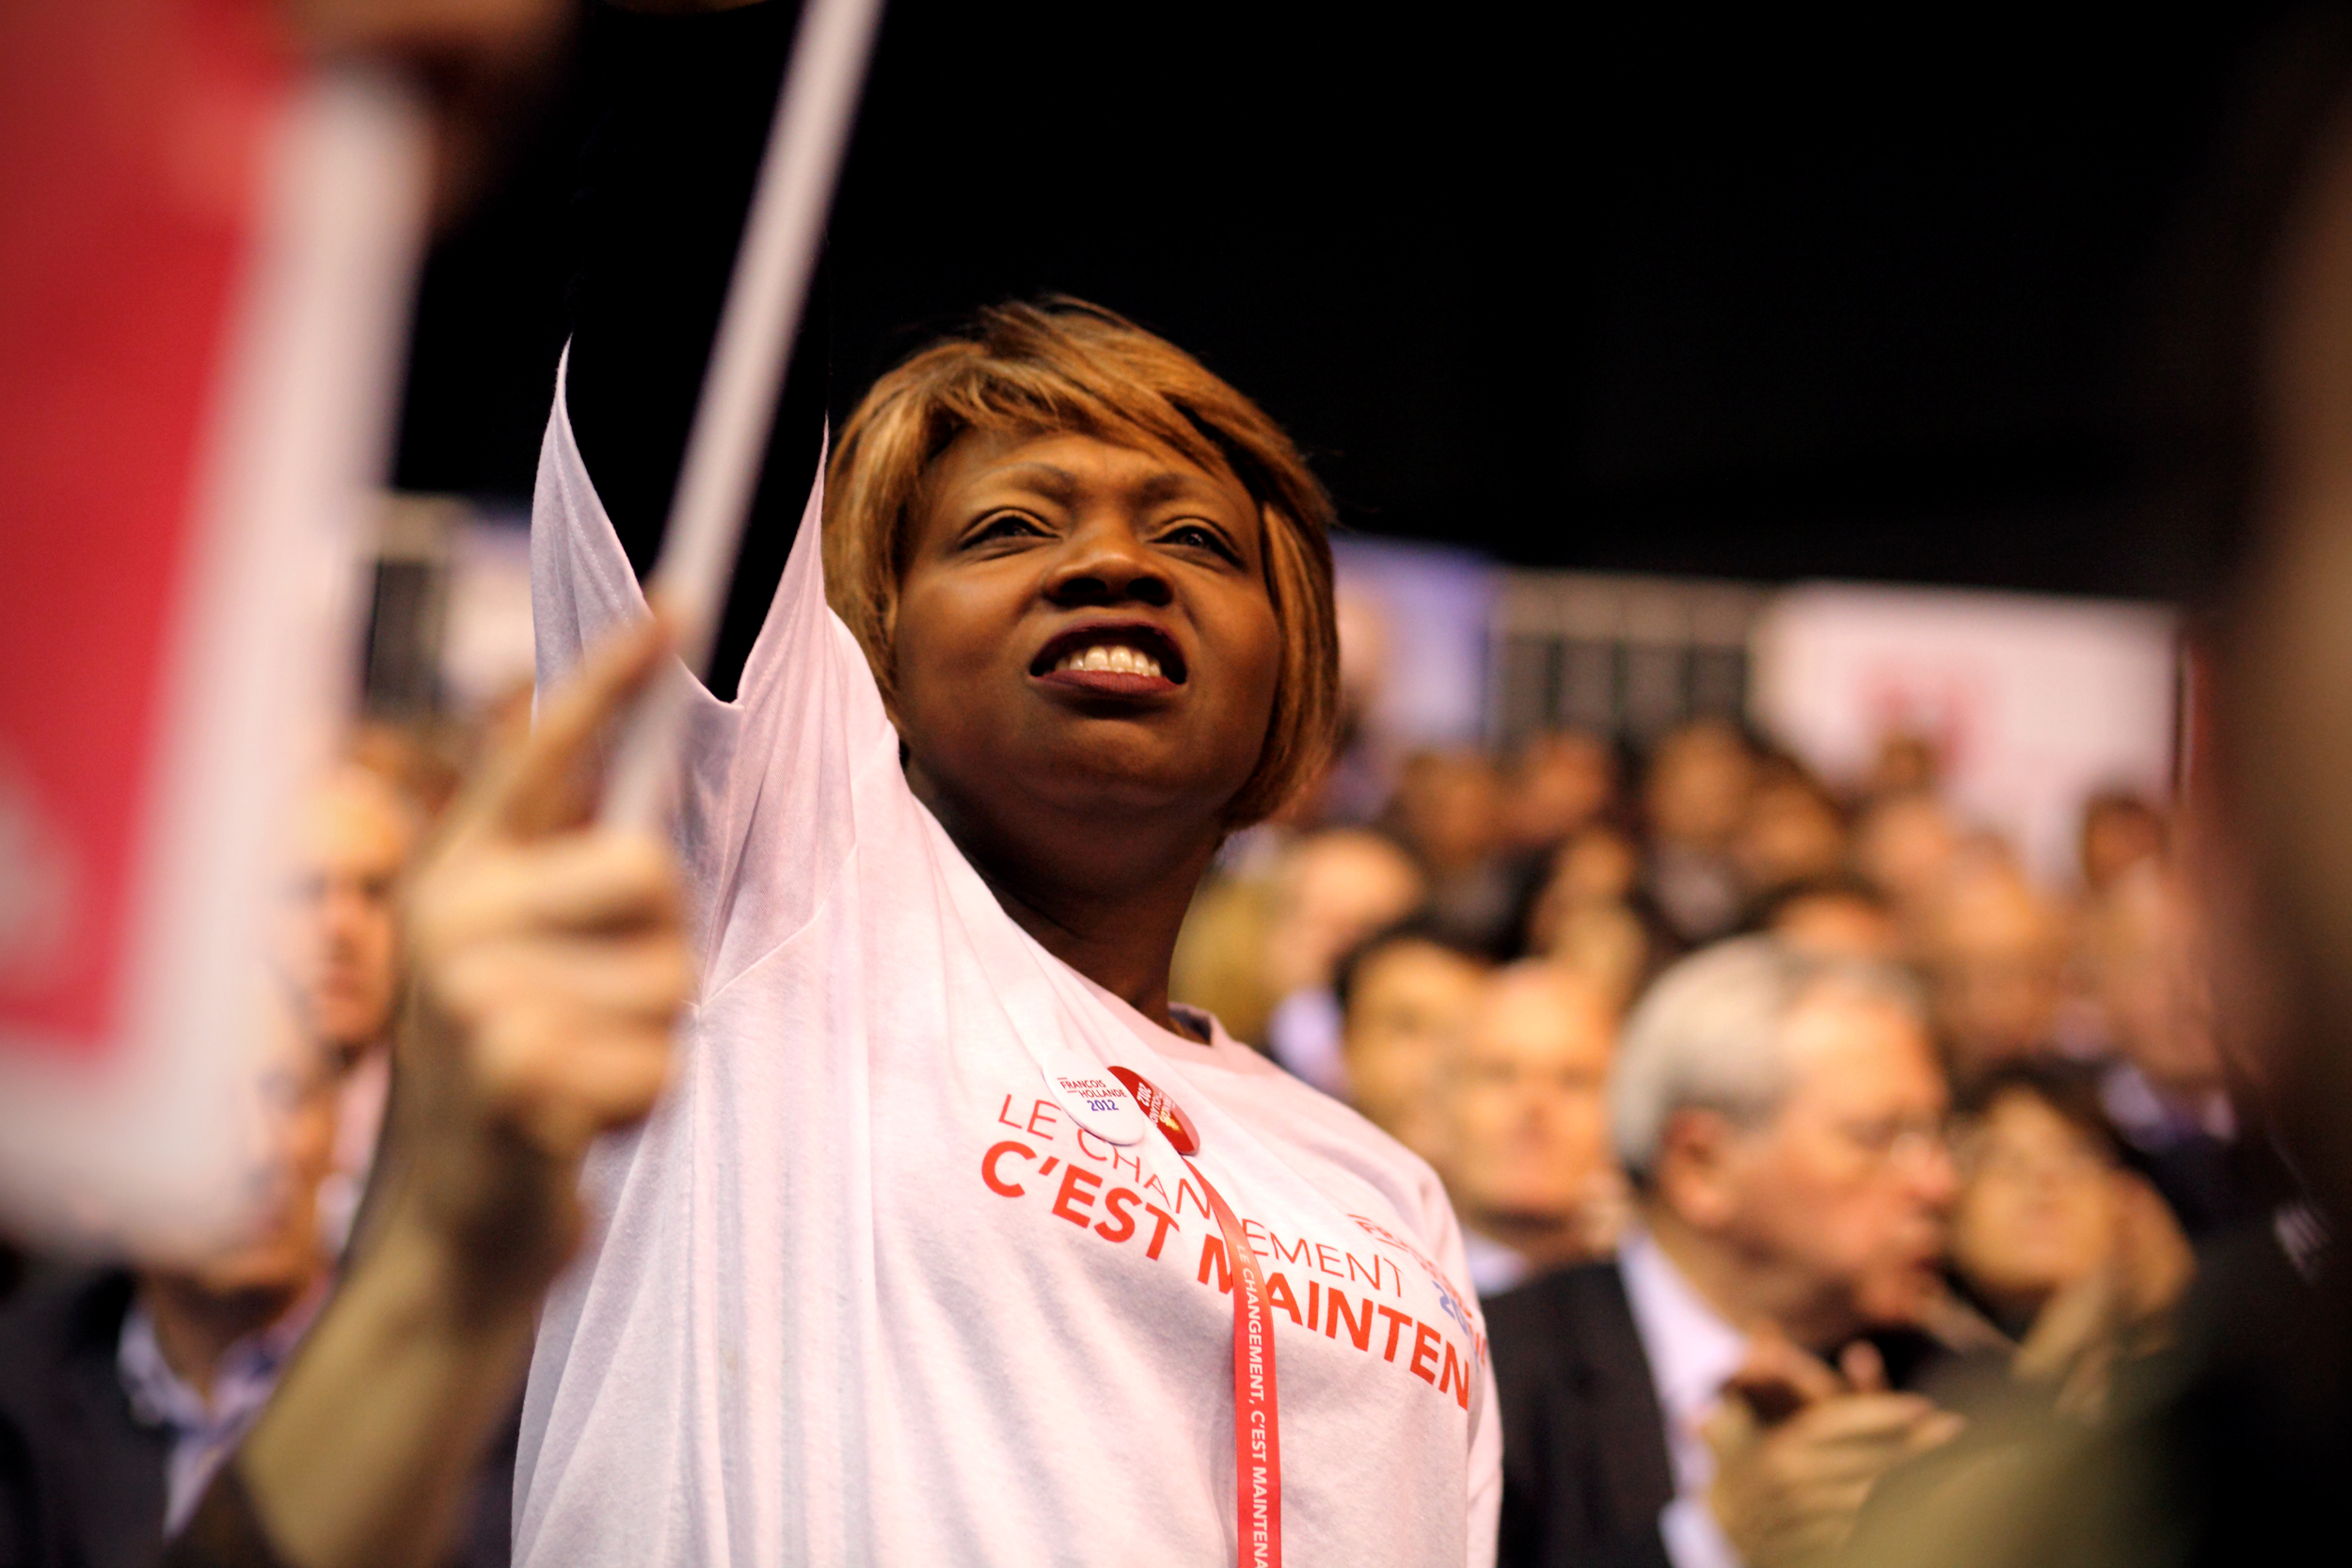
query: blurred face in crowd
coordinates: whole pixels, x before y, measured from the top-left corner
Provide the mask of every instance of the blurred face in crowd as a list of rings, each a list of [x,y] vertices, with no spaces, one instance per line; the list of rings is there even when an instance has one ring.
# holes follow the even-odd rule
[[[297,870],[288,940],[291,967],[313,1026],[329,1048],[347,1053],[380,1039],[389,1024],[398,984],[396,898],[399,879],[419,831],[414,813],[389,784],[369,770],[347,766],[334,771],[305,800],[297,826]]]
[[[1960,1130],[1954,1148],[1963,1183],[1953,1210],[1950,1251],[1957,1269],[1996,1312],[2012,1321],[2029,1319],[2052,1294],[2090,1276],[2107,1259],[2118,1220],[2114,1164],[2105,1146],[2087,1129],[2067,1118],[2039,1094],[2019,1087],[1999,1094],[1984,1115]]]
[[[1746,814],[1754,770],[1753,755],[1735,728],[1723,721],[1696,721],[1670,734],[1658,746],[1645,782],[1645,803],[1652,830],[1663,843],[1711,853],[1726,847]]]
[[[1613,1013],[1621,1013],[1629,1006],[1649,973],[1653,944],[1650,931],[1626,906],[1614,903],[1571,905],[1541,926],[1541,941],[1532,949],[1595,991]]]
[[[1930,922],[1926,957],[1938,1026],[1963,1076],[2046,1047],[2063,997],[2065,944],[2058,915],[2011,864],[1989,860],[1955,873],[1937,903]]]
[[[1752,893],[1761,893],[1833,875],[1846,863],[1846,830],[1837,807],[1817,784],[1801,775],[1787,773],[1758,784],[1734,845],[1734,859],[1743,885]]]
[[[1619,910],[1633,892],[1640,874],[1640,861],[1633,844],[1623,834],[1606,827],[1593,827],[1574,836],[1554,857],[1551,871],[1530,912],[1528,937],[1531,951],[1553,955],[1564,945],[1565,929],[1581,911]]]
[[[262,1082],[264,1140],[251,1177],[263,1189],[260,1215],[247,1236],[176,1276],[212,1295],[299,1295],[323,1274],[326,1254],[318,1211],[319,1189],[333,1164],[338,1081],[326,1053],[299,1032],[291,1006],[274,997],[267,1024],[283,1036],[276,1066]]]
[[[1797,951],[1812,956],[1893,962],[1900,958],[1900,933],[1890,910],[1856,893],[1833,889],[1807,893],[1788,898],[1773,912],[1770,931]]]
[[[1576,911],[1622,906],[1633,892],[1641,870],[1637,850],[1625,835],[1606,827],[1595,827],[1579,833],[1555,855],[1551,871],[1530,914],[1529,943],[1534,952],[1555,951],[1563,926]]]
[[[1615,1017],[1594,988],[1550,965],[1527,962],[1499,972],[1488,980],[1472,1014],[1451,1076],[1448,1176],[1456,1202],[1472,1221],[1483,1215],[1566,1222],[1612,1170],[1604,1092],[1615,1032]]]
[[[1923,791],[1891,796],[1875,802],[1863,816],[1854,835],[1853,852],[1857,870],[1889,897],[1905,917],[1926,905],[1947,873],[1960,848],[1960,833],[1940,802]]]
[[[1311,835],[1291,849],[1278,879],[1273,929],[1268,940],[1268,963],[1278,993],[1327,985],[1340,958],[1375,931],[1405,918],[1420,906],[1425,895],[1424,879],[1408,855],[1384,837],[1358,830],[1332,830]]]
[[[1477,863],[1497,848],[1502,825],[1502,794],[1493,763],[1480,752],[1421,752],[1406,761],[1393,805],[1397,827],[1433,869],[1441,875]]]
[[[2160,856],[2165,843],[2162,819],[2149,804],[2134,798],[2110,796],[2094,799],[2086,809],[2081,840],[2082,872],[2086,888],[2095,895],[2103,893],[2133,866]]]
[[[1955,1175],[1940,1132],[1948,1101],[1927,1035],[1902,1008],[1829,983],[1797,1005],[1785,1022],[1789,1087],[1776,1113],[1745,1127],[1711,1111],[1684,1110],[1672,1118],[1658,1176],[1660,1198],[1681,1223],[1712,1237],[1756,1280],[1755,1292],[1791,1337],[1818,1348],[1835,1344],[1866,1325],[1913,1322],[1940,1287],[1937,1272]]]
[[[1631,895],[1640,873],[1639,853],[1627,835],[1609,828],[1597,828],[1579,833],[1558,856],[1553,884],[1564,898],[1576,903],[1619,903]]]
[[[1941,768],[1936,746],[1924,736],[1899,732],[1883,736],[1863,791],[1871,800],[1931,791],[1936,786]]]
[[[1383,945],[1358,962],[1348,998],[1343,1041],[1351,1101],[1366,1117],[1415,1152],[1434,1161],[1442,1153],[1443,1119],[1438,1099],[1443,1069],[1458,1049],[1467,1022],[1479,998],[1485,973],[1483,966],[1435,943],[1407,939]]]
[[[2220,1087],[2224,1072],[2213,1028],[2213,1003],[2195,913],[2186,888],[2178,878],[2151,860],[2132,868],[2111,886],[2091,922],[2090,955],[2101,1005],[2118,1048],[2159,1091],[2186,1097]]]
[[[1508,834],[1513,843],[1525,848],[1543,848],[1562,843],[1581,829],[1607,805],[1614,785],[1614,762],[1605,743],[1579,731],[1543,735],[1528,744],[1512,772],[1506,815]]]

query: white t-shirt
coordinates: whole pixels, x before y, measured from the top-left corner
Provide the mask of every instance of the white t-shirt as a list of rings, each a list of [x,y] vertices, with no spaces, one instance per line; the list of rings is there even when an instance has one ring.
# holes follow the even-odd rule
[[[516,1562],[539,1568],[830,1564],[1214,1564],[1235,1556],[1232,1303],[1223,1247],[1196,1181],[1159,1136],[1123,1149],[1080,1132],[1049,1088],[1025,1037],[1095,1067],[1126,1066],[1172,1095],[1199,1130],[1198,1165],[1242,1217],[1265,1266],[1277,1323],[1285,1559],[1298,1568],[1492,1562],[1501,1488],[1499,1430],[1483,1332],[1454,1219],[1433,1172],[1372,1126],[1216,1032],[1208,1046],[1166,1032],[1045,952],[1009,918],[902,778],[896,737],[856,641],[824,604],[815,498],[734,704],[695,693],[681,807],[681,847],[704,958],[700,995],[666,1099],[642,1130],[599,1147],[587,1180],[603,1231],[547,1305],[529,1382],[516,1483]],[[644,612],[637,583],[576,451],[559,383],[533,502],[533,599],[542,690],[614,625]]]

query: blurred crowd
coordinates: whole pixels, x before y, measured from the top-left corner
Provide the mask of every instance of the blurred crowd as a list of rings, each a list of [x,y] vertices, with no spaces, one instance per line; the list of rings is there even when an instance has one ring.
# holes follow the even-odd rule
[[[1890,736],[1860,787],[1838,792],[1797,759],[1719,718],[1677,727],[1642,756],[1587,733],[1543,734],[1508,752],[1422,751],[1402,761],[1390,797],[1359,821],[1307,807],[1234,841],[1197,902],[1178,952],[1175,990],[1315,1085],[1349,1101],[1444,1174],[1473,1227],[1544,1218],[1556,1242],[1529,1244],[1537,1262],[1605,1249],[1622,1202],[1595,1117],[1617,1025],[1660,974],[1682,958],[1727,938],[1767,932],[1800,952],[1899,964],[1915,977],[1945,1072],[1963,1096],[2003,1069],[2028,1063],[2087,1086],[2095,1114],[2193,1234],[2239,1215],[2246,1201],[2234,1113],[2213,1037],[2196,915],[2158,803],[2122,789],[2095,794],[2081,806],[2078,866],[2062,886],[2038,881],[2002,834],[1963,818],[1939,790],[1933,749],[1912,736]],[[1544,1144],[1516,1180],[1552,1196],[1524,1211],[1489,1186],[1490,1139]]]
[[[477,726],[365,725],[353,732],[290,814],[287,872],[262,1013],[276,1032],[262,1141],[250,1150],[250,1180],[267,1193],[255,1232],[218,1251],[191,1258],[47,1259],[8,1252],[7,1301],[0,1307],[0,1564],[151,1565],[186,1523],[215,1472],[260,1417],[282,1370],[324,1305],[353,1233],[387,1120],[394,1018],[404,982],[401,903],[405,877],[492,726]],[[496,1447],[481,1481],[465,1539],[450,1561],[474,1567],[506,1562],[512,1442]]]
[[[1700,719],[1667,733],[1644,754],[1587,733],[1542,734],[1506,752],[1423,751],[1398,760],[1388,790],[1328,790],[1232,842],[1197,900],[1177,952],[1174,993],[1388,1131],[1438,1172],[1462,1225],[1472,1290],[1493,1304],[1505,1407],[1537,1397],[1545,1374],[1514,1359],[1511,1303],[1538,1282],[1620,1269],[1657,1238],[1679,1273],[1705,1275],[1708,1245],[1813,1284],[1756,1304],[1807,1354],[1893,1325],[1933,1346],[1932,1365],[1890,1345],[1902,1380],[1956,1407],[1996,1407],[2017,1390],[2095,1408],[2117,1361],[2160,1340],[2200,1239],[2255,1211],[2269,1195],[2214,1043],[2198,921],[2159,803],[2119,791],[2084,801],[2075,874],[2060,887],[2038,882],[2001,836],[1962,817],[1940,791],[1931,748],[1893,735],[1860,788],[1841,793],[1791,756],[1723,719]],[[259,1412],[348,1243],[386,1114],[391,1023],[401,987],[397,889],[478,746],[473,733],[373,726],[358,731],[297,812],[272,1015],[290,1040],[274,1095],[277,1146],[257,1151],[256,1180],[275,1184],[267,1232],[215,1259],[23,1264],[0,1320],[0,1562],[151,1562]],[[1840,1185],[1766,1169],[1716,1220],[1685,1214],[1688,1108],[1729,1108],[1722,1085],[1794,1069],[1787,1042],[1804,996],[1838,978],[1898,991],[1902,1020],[1855,1033],[1854,1053],[1815,1071],[1849,1096],[1841,1133],[1867,1155]],[[457,1561],[503,1562],[510,1446],[495,1444]],[[1763,954],[1799,978],[1776,1012],[1741,1004],[1739,967]],[[1677,1497],[1711,1485],[1718,1449],[1663,1472]],[[1606,1349],[1607,1327],[1550,1324],[1532,1339]],[[1758,1103],[1785,1121],[1804,1098],[1786,1081]],[[1628,1029],[1649,1031],[1648,1067],[1619,1059]],[[1773,1558],[1751,1533],[1723,1561]],[[1797,1302],[1851,1298],[1816,1323]],[[1715,1280],[1711,1300],[1741,1301],[1740,1285]]]
[[[2348,727],[2342,675],[2345,366],[2269,350],[2226,369],[2263,407],[2326,412],[2254,432],[2225,420],[2233,482],[2275,468],[2297,482],[2231,492],[2261,538],[2238,629],[2236,782],[2248,911],[2201,910],[2169,805],[2123,790],[2082,801],[2074,865],[2054,879],[1953,804],[1931,742],[1890,734],[1867,777],[1845,788],[1727,719],[1693,719],[1640,749],[1581,732],[1391,757],[1359,736],[1311,796],[1226,845],[1177,948],[1172,990],[1422,1157],[1460,1221],[1470,1287],[1485,1304],[1504,1433],[1502,1561],[1767,1568],[1852,1560],[2237,1560],[2327,1510],[2345,1452],[2343,1275],[2305,1191],[2345,1204],[2345,838],[2334,797]],[[391,1037],[406,987],[405,881],[478,758],[477,735],[361,728],[299,801],[264,1018],[279,1047],[251,1173],[261,1224],[205,1256],[45,1259],[0,1245],[0,1564],[148,1568],[210,1500],[304,1342],[329,1338],[366,1262],[337,1278],[375,1221],[367,1199],[395,1104]],[[422,1463],[362,1456],[297,1474],[284,1452],[397,1420],[396,1350],[450,1326],[411,1309],[313,1381],[326,1391],[253,1475],[279,1529],[294,1506]],[[2352,232],[2352,121],[2280,120],[2327,152],[2280,309],[2225,321],[2231,341],[2343,342]],[[297,5],[319,49],[402,52],[446,67],[453,19],[511,42],[553,25],[557,6]],[[463,1225],[475,1285],[510,1234],[566,1234],[532,1203],[570,1187],[594,1119],[572,1118],[567,1154],[467,1171],[515,1230]],[[464,1528],[406,1529],[466,1565],[506,1562],[515,1421],[480,1464]],[[488,72],[439,70],[444,200],[496,120]],[[2205,1362],[2130,1403],[2131,1378],[2192,1328],[2174,1320],[2192,1281],[2249,1280],[2205,1324]],[[542,1278],[505,1299],[497,1376],[469,1376],[483,1401],[511,1399]],[[2241,1059],[2219,1050],[2215,990],[2262,942],[2274,997],[2232,995],[2233,1036],[2271,1034]],[[474,1464],[460,1398],[438,1386],[405,1430]],[[2087,1463],[2048,1427],[2121,1411],[2114,1453]],[[1907,1465],[1972,1448],[1983,1465],[1900,1493]],[[515,1154],[514,1121],[485,1117],[460,1154]],[[595,725],[584,719],[542,784],[579,772]],[[388,1561],[365,1542],[304,1561]],[[492,820],[523,840],[512,783]]]
[[[1848,1533],[1877,1476],[1951,1434],[1937,1423],[1966,1410],[1989,1432],[2013,1411],[2095,1413],[2122,1368],[2165,1342],[2201,1241],[2267,1209],[2280,1192],[2217,1049],[2201,926],[2164,804],[2121,789],[2084,800],[2071,876],[2037,879],[2010,841],[1954,808],[1927,741],[1890,734],[1860,785],[1840,791],[1786,751],[1724,719],[1694,719],[1639,752],[1588,733],[1545,733],[1506,751],[1421,751],[1398,761],[1388,794],[1328,795],[1232,842],[1196,903],[1178,951],[1173,989],[1302,1077],[1356,1106],[1438,1172],[1464,1230],[1471,1286],[1488,1304],[1506,1418],[1505,1561],[1603,1560],[1618,1530],[1647,1540],[1659,1507],[1708,1504],[1692,1544],[1661,1528],[1675,1563],[1791,1560]],[[1745,1374],[1772,1385],[1743,1414],[1911,1398],[1834,1502],[1794,1507],[1830,1449],[1773,1457],[1721,1430],[1712,1390]],[[1670,1463],[1616,1502],[1616,1525],[1586,1516],[1593,1497],[1625,1492],[1621,1464],[1560,1457],[1579,1442],[1657,1446],[1657,1418],[1595,1407],[1562,1416],[1558,1391],[1629,1378],[1658,1398]],[[1677,1433],[1674,1364],[1710,1340],[1699,1320],[1722,1323],[1724,1351]],[[1757,1322],[1784,1332],[1803,1372],[1756,1368]],[[1692,1311],[1645,1301],[1645,1277],[1692,1285]],[[1880,1360],[1855,1382],[1834,1357],[1867,1333]],[[1806,1024],[1842,992],[1843,1023]],[[1558,1366],[1564,1343],[1599,1364]]]

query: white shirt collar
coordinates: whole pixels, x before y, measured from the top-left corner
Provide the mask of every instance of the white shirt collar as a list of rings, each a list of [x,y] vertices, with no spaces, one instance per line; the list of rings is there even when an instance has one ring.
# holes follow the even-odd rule
[[[1461,1230],[1469,1275],[1473,1291],[1483,1298],[1509,1290],[1530,1277],[1531,1270],[1527,1259],[1518,1251],[1466,1226]]]
[[[282,1367],[324,1304],[330,1283],[323,1278],[295,1306],[269,1325],[230,1344],[214,1370],[209,1400],[168,1366],[145,1303],[135,1297],[118,1342],[117,1372],[137,1420],[169,1433],[171,1447],[167,1465],[166,1537],[175,1536],[193,1513],[216,1469],[262,1413]]]
[[[1747,1354],[1747,1338],[1702,1298],[1645,1231],[1635,1230],[1620,1245],[1619,1261],[1627,1294],[1680,1468],[1687,1436],[1694,1438],[1699,1422],[1719,1399],[1724,1384],[1739,1370]]]

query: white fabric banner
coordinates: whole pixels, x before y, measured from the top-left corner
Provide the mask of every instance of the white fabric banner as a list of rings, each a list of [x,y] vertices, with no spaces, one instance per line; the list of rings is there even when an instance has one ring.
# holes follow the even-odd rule
[[[2080,810],[2086,796],[2103,787],[2126,786],[2163,800],[2170,790],[2177,701],[2177,622],[2163,607],[2112,601],[1826,583],[1801,586],[1774,597],[1752,634],[1751,706],[1757,723],[1836,784],[1858,782],[1890,733],[1913,733],[1932,741],[1944,761],[1946,796],[1965,817],[2009,835],[2031,871],[2056,886],[2074,878]]]

